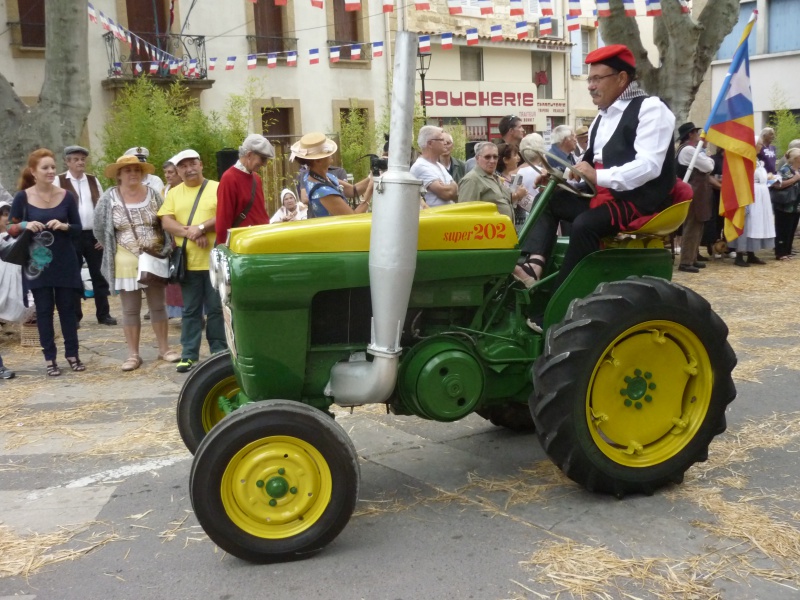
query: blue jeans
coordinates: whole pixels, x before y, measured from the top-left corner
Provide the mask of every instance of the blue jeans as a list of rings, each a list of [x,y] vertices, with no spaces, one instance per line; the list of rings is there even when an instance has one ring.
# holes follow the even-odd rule
[[[31,290],[35,303],[38,330],[45,361],[55,361],[57,354],[54,332],[54,309],[57,308],[63,336],[64,335],[65,357],[78,358],[79,344],[77,330],[77,320],[75,312],[75,289],[62,287],[45,287]]]
[[[182,353],[182,360],[198,361],[203,328],[202,319],[204,305],[207,313],[206,336],[212,354],[227,350],[221,303],[218,293],[212,288],[208,270],[202,271],[187,271],[186,278],[181,285],[183,300],[181,337]]]

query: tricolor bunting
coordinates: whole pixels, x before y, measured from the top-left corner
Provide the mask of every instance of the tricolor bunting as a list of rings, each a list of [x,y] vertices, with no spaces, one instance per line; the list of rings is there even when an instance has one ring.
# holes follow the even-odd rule
[[[453,45],[453,35],[451,32],[441,33],[441,48],[447,50],[452,49]]]
[[[578,17],[582,14],[581,8],[581,4],[580,0],[569,0],[568,7],[569,11],[568,14],[569,16]]]
[[[552,4],[552,0],[540,0],[540,7],[542,16],[550,16],[554,14]]]
[[[494,14],[493,6],[492,4],[492,0],[478,0],[478,4],[480,9],[480,15],[487,15]]]
[[[539,21],[539,35],[548,35],[552,34],[552,24],[551,17],[542,17]]]
[[[418,39],[418,47],[420,53],[430,53],[431,48],[430,43],[430,35],[421,35]]]
[[[595,28],[598,28],[599,26],[598,13],[597,9],[593,9],[593,17],[594,21],[593,23]]]
[[[383,0],[382,3],[382,11],[385,13],[389,13],[394,12],[394,0]]]
[[[361,44],[353,44],[350,48],[350,60],[361,60]]]
[[[524,8],[522,0],[510,0],[510,16],[524,16]]]
[[[257,65],[257,59],[255,54],[251,54],[247,56],[247,69],[250,70],[255,69]]]
[[[103,13],[102,11],[99,11],[100,18],[100,22],[104,30],[109,31],[110,31],[110,27],[107,19]]]
[[[135,73],[135,74],[139,75],[143,73],[143,68],[141,64],[142,63],[137,62],[134,69]]]
[[[267,54],[267,68],[276,68],[277,64],[277,53],[271,53]]]
[[[608,0],[598,0],[597,5],[597,12],[599,17],[610,17],[611,15],[610,5]]]
[[[492,25],[490,30],[491,32],[491,41],[497,42],[502,41],[502,25],[496,24],[497,25]]]
[[[97,24],[98,22],[96,13],[94,8],[92,4],[88,2],[88,15],[91,22]]]
[[[576,31],[580,30],[580,24],[579,20],[577,16],[571,16],[569,15],[566,17],[567,31]]]
[[[430,4],[428,0],[415,0],[414,2],[416,10],[419,11],[427,11],[431,10],[430,8]]]
[[[297,65],[297,52],[295,51],[289,51],[287,55],[287,66],[292,67],[296,67]]]
[[[158,69],[158,63],[154,62],[151,62],[149,67],[149,71],[151,75],[155,75],[157,73]],[[210,63],[209,70],[213,70],[213,63]],[[212,59],[215,60],[217,59]]]
[[[361,11],[361,4],[360,0],[344,0],[345,11]]]
[[[517,39],[524,39],[528,37],[528,21],[520,21],[515,23],[515,28]]]
[[[313,65],[319,63],[319,49],[317,48],[313,48],[309,50],[309,64]]]
[[[317,8],[322,9],[324,8],[323,1],[324,0],[311,0],[311,5],[313,8]]]
[[[198,60],[196,59],[191,59],[189,62],[188,72],[188,76],[191,77],[195,77],[197,74],[197,70]]]
[[[209,71],[213,71],[215,70],[217,58],[216,57],[212,57],[210,58],[209,59],[209,64],[208,69]],[[151,63],[151,72],[153,72],[153,64],[155,63]]]
[[[339,62],[340,56],[340,46],[331,46],[329,52],[329,59],[331,63]]]
[[[274,0],[275,7],[276,6],[286,6],[287,4],[287,0]]]
[[[447,3],[449,14],[452,15],[462,14],[463,10],[462,7],[461,0],[447,0]]]
[[[679,0],[679,1],[681,8],[681,12],[684,14],[688,14],[692,11],[691,10],[688,4],[687,0]]]
[[[479,42],[478,37],[478,28],[468,28],[466,31],[466,41],[467,45],[478,45]]]
[[[743,232],[745,217],[745,207],[754,201],[754,174],[756,159],[754,116],[749,70],[748,39],[757,17],[757,10],[753,12],[745,28],[706,125],[705,139],[725,151],[723,161],[723,171],[721,183],[719,214],[725,217],[724,229],[726,241],[731,242]]]
[[[235,62],[237,57],[235,56],[229,56],[227,58],[225,70],[233,70],[235,65]]]
[[[373,58],[377,58],[383,56],[384,43],[382,41],[378,42],[374,42],[372,45],[372,54]]]
[[[646,0],[646,15],[652,17],[662,16],[662,10],[660,0]]]
[[[623,4],[625,13],[625,16],[634,17],[636,16],[636,8],[633,0],[623,0]]]

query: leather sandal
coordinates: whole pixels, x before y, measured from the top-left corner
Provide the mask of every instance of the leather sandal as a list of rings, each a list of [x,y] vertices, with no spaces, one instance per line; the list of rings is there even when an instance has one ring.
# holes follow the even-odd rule
[[[56,377],[61,375],[61,371],[55,361],[51,361],[46,364],[46,368],[47,376],[52,377]]]
[[[85,365],[81,362],[79,358],[75,357],[67,357],[66,359],[71,369],[76,372],[81,372],[86,370]]]
[[[531,288],[540,277],[536,273],[534,266],[540,266],[543,272],[546,265],[541,259],[535,258],[529,258],[526,262],[516,266],[512,274],[515,279],[523,284],[527,288]]]
[[[157,356],[158,360],[162,360],[170,363],[174,363],[179,361],[181,357],[180,353],[170,350],[165,353]]]
[[[141,366],[142,362],[141,358],[138,354],[134,354],[124,361],[121,367],[122,371],[132,371],[137,369]]]

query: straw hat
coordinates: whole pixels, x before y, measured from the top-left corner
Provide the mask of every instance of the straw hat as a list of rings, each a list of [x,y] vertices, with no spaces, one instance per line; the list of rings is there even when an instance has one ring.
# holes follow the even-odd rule
[[[297,142],[291,146],[291,151],[290,162],[296,158],[300,158],[308,160],[312,160],[324,158],[333,155],[337,150],[338,146],[333,140],[327,137],[322,132],[313,132],[305,135]]]
[[[111,164],[107,165],[104,171],[105,176],[110,179],[116,179],[119,170],[124,167],[129,166],[139,166],[145,174],[153,174],[155,171],[155,167],[151,164],[146,162],[142,162],[135,156],[129,155],[125,155],[118,158],[116,162]]]

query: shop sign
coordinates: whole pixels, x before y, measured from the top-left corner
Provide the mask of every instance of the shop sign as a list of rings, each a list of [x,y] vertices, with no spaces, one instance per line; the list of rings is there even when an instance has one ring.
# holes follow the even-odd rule
[[[567,105],[565,100],[544,100],[540,99],[537,103],[537,107],[540,112],[550,115],[561,115],[566,116],[567,112]]]

